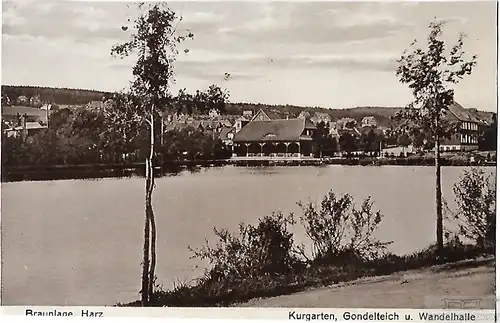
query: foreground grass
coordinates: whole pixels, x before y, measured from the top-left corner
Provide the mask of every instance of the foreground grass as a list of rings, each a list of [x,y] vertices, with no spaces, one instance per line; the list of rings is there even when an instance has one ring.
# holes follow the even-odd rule
[[[297,293],[308,289],[355,281],[361,278],[383,276],[405,271],[426,268],[445,263],[454,263],[468,259],[478,259],[494,252],[486,253],[474,246],[446,246],[444,262],[437,260],[435,247],[431,247],[407,256],[388,255],[373,261],[363,261],[356,259],[345,259],[341,261],[342,265],[327,264],[315,265],[311,264],[306,265],[292,273],[285,275],[268,275],[244,279],[232,279],[228,277],[219,281],[200,279],[196,285],[181,285],[172,290],[158,290],[152,299],[151,306],[160,307],[164,306],[179,307],[206,307],[229,306],[242,303],[258,298],[266,298]],[[140,301],[127,304],[118,304],[118,306],[140,306]],[[340,307],[336,303],[334,307]]]

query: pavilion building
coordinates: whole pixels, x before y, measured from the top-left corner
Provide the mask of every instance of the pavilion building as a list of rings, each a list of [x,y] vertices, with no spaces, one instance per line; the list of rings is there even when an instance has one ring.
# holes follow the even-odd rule
[[[301,118],[293,119],[282,119],[260,118],[259,119],[255,118],[248,123],[238,132],[234,135],[233,142],[233,157],[296,157],[312,156],[313,150],[313,142],[312,138],[315,127],[310,121]],[[256,116],[264,112],[260,111]]]

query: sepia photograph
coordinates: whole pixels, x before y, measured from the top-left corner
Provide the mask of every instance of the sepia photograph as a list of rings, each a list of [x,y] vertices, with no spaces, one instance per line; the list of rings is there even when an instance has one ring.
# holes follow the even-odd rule
[[[171,1],[167,2],[2,0],[1,115],[1,306],[195,307],[366,309],[495,309],[497,120],[497,2],[493,1],[390,1],[349,2],[335,1]],[[310,320],[298,311],[287,314],[289,319]],[[50,315],[30,308],[25,315]]]

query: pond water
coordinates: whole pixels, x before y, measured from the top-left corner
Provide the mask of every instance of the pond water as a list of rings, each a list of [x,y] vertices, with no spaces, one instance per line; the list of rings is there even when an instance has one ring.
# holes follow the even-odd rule
[[[108,305],[136,300],[140,286],[144,208],[144,179],[135,177],[123,179],[78,180],[2,183],[2,297],[3,305]],[[182,173],[177,176],[159,178],[154,194],[154,207],[158,226],[157,274],[165,287],[171,287],[173,282],[193,279],[200,275],[205,264],[190,258],[191,253],[186,246],[199,247],[207,240],[213,241],[213,226],[235,231],[240,222],[255,223],[258,218],[276,211],[298,212],[297,201],[317,201],[331,189],[338,193],[350,193],[359,204],[366,196],[372,196],[375,209],[380,209],[385,216],[376,234],[379,239],[394,240],[391,251],[400,254],[409,253],[427,246],[435,240],[434,189],[434,167],[351,167],[347,166],[246,168],[226,166],[219,168],[210,168],[197,173]],[[453,201],[452,188],[464,169],[460,167],[444,167],[443,172],[443,193],[446,200]],[[298,227],[296,241],[308,243]],[[490,167],[487,172],[494,172],[496,168]]]

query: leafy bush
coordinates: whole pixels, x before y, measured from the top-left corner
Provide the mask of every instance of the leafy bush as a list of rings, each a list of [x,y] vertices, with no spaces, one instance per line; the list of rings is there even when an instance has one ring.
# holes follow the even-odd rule
[[[225,229],[213,229],[219,242],[212,248],[207,240],[206,245],[196,250],[189,248],[194,253],[193,258],[207,260],[213,265],[205,274],[205,280],[211,282],[232,281],[271,275],[282,275],[292,272],[300,266],[300,262],[294,251],[293,234],[288,231],[288,225],[294,225],[293,215],[285,216],[281,213],[273,213],[272,215],[261,218],[256,226],[247,224],[240,224],[238,236]]]
[[[470,170],[466,170],[460,180],[455,184],[453,188],[458,209],[453,215],[453,219],[457,222],[459,233],[462,237],[475,241],[478,247],[488,250],[493,250],[495,243],[496,217],[496,193],[494,180],[492,175],[486,175],[484,171],[478,168],[473,168]]]
[[[304,213],[299,217],[308,237],[312,240],[313,248],[313,263],[341,264],[359,262],[376,258],[385,252],[387,247],[391,242],[381,242],[373,237],[373,233],[382,220],[383,216],[380,211],[372,212],[373,203],[369,197],[365,199],[360,208],[357,208],[351,195],[345,194],[339,198],[331,190],[323,199],[319,207],[314,203],[310,202],[306,204],[298,203]]]

